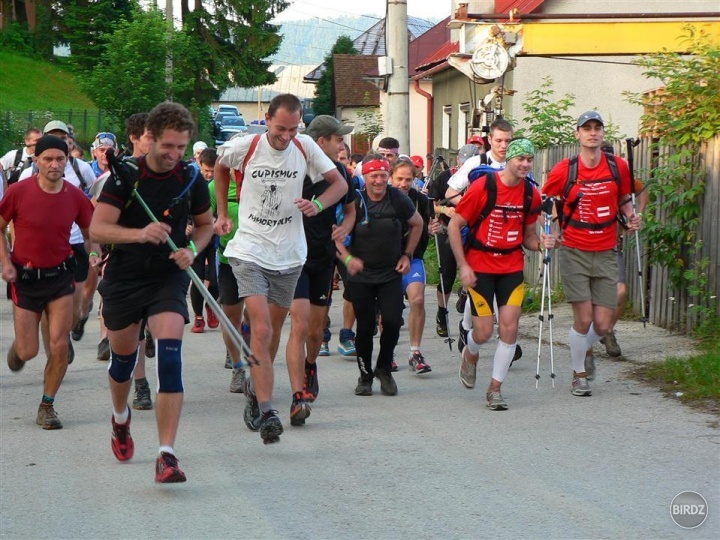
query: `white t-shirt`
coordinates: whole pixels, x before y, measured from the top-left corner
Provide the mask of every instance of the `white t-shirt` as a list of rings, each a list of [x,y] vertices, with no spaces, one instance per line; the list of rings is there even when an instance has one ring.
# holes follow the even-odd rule
[[[8,152],[0,158],[0,164],[4,170],[6,175],[13,167],[16,155],[17,155],[18,150],[16,149]],[[23,147],[21,159],[18,165],[20,166],[21,163],[26,163],[28,159],[33,159],[27,152],[27,147]]]
[[[448,186],[459,192],[463,191],[470,185],[468,174],[475,168],[482,164],[482,155],[477,155],[468,159],[456,172],[448,181]],[[487,152],[487,165],[495,169],[500,170],[505,168],[506,163],[497,161],[492,154],[492,152]]]
[[[75,158],[79,170],[85,181],[85,188],[89,189],[96,181],[95,175],[90,165],[81,159]],[[82,190],[80,179],[77,176],[73,167],[69,159],[66,161],[66,167],[64,173],[65,180]],[[78,224],[73,223],[71,228],[70,243],[74,245],[85,242]],[[18,181],[24,180],[37,173],[35,166],[24,170]]]
[[[266,269],[273,270],[283,270],[303,265],[306,259],[307,249],[304,234],[302,214],[293,201],[302,197],[304,179],[306,175],[318,182],[323,174],[336,169],[335,165],[308,135],[296,135],[304,150],[307,160],[292,141],[284,152],[272,149],[265,133],[259,140],[256,148],[247,165],[240,194],[238,220],[238,228],[234,237],[228,244],[224,252],[225,257],[253,262]],[[249,135],[230,140],[218,148],[218,162],[230,168],[241,170],[254,135]]]

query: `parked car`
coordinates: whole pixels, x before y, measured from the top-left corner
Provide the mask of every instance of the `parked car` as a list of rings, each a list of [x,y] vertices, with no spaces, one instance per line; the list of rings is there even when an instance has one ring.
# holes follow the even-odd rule
[[[247,133],[236,128],[224,128],[219,130],[215,137],[215,142],[216,148],[228,141],[235,136],[242,136]]]
[[[251,124],[247,126],[247,133],[250,134],[260,134],[264,133],[268,131],[268,129],[266,125],[255,124]]]
[[[216,114],[225,113],[230,113],[235,116],[242,116],[237,107],[233,105],[218,105]]]
[[[222,129],[227,128],[236,128],[242,131],[247,131],[247,127],[244,118],[241,116],[224,116],[220,122],[220,126]]]

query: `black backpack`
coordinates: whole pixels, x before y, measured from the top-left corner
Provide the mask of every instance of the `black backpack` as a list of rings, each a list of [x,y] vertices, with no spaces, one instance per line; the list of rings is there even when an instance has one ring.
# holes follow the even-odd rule
[[[577,197],[572,203],[568,203],[569,212],[566,217],[562,211],[557,212],[561,221],[560,225],[563,230],[569,225],[577,228],[595,230],[601,230],[615,223],[618,219],[617,215],[605,222],[594,224],[586,223],[572,218],[573,215],[580,201],[580,197]],[[573,186],[577,183],[579,154],[570,158],[568,168],[568,176],[562,200],[566,201]],[[614,155],[610,153],[603,152],[606,159],[612,176],[612,179],[617,185],[620,190],[621,181],[616,159]],[[600,180],[593,180],[585,183],[595,183],[606,182],[607,180],[602,179]]]
[[[464,246],[465,251],[472,249],[489,252],[503,254],[508,254],[522,248],[522,244],[512,248],[499,248],[486,246],[479,241],[476,237],[476,233],[482,221],[488,217],[494,208],[498,208],[508,210],[503,207],[496,206],[497,198],[497,185],[496,174],[489,174],[485,173],[486,178],[485,189],[487,193],[487,201],[477,220],[470,226]],[[526,178],[523,181],[524,186],[523,205],[523,227],[526,222],[528,217],[532,213],[537,213],[540,209],[532,209],[533,192],[534,184],[530,179]]]
[[[9,169],[10,173],[8,177],[8,186],[18,181],[23,171],[33,165],[33,160],[30,156],[26,161],[22,162],[23,148],[16,150],[14,161],[12,168]]]

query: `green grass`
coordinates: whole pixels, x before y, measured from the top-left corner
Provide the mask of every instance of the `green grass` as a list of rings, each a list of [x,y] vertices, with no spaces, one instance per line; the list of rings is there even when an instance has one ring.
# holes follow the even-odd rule
[[[0,49],[0,65],[4,74],[0,79],[0,93],[1,99],[0,114],[8,110],[18,113],[30,110],[39,111],[47,111],[97,109],[96,105],[82,92],[74,74],[62,64],[52,64],[16,54],[6,49]]]

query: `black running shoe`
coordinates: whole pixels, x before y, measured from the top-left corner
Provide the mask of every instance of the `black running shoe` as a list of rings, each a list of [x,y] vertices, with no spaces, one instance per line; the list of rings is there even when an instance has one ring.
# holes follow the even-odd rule
[[[276,410],[271,410],[264,413],[260,419],[259,429],[261,437],[265,445],[266,444],[272,444],[280,441],[280,435],[284,432],[283,427]]]
[[[72,364],[75,358],[75,353],[73,345],[71,340],[69,340],[68,343],[68,365]]]
[[[109,338],[106,337],[101,339],[101,340],[98,344],[97,359],[102,361],[106,361],[110,360],[111,352],[110,344],[109,342]]]
[[[147,330],[145,337],[145,356],[148,358],[154,358],[156,353],[155,344],[154,339],[149,330]]]
[[[459,332],[458,345],[458,349],[461,354],[467,343],[468,333],[469,331],[464,329],[463,324],[462,326],[462,319],[459,323]]]
[[[458,299],[456,303],[456,308],[457,312],[461,314],[464,313],[465,305],[467,298],[467,293],[465,289],[461,285],[458,289],[457,293],[458,295]]]
[[[516,344],[516,347],[514,355],[512,360],[510,366],[517,360],[521,358],[523,354],[522,348],[521,348],[520,344]]]
[[[293,396],[290,412],[291,422],[291,426],[301,426],[305,424],[305,420],[310,416],[311,411],[311,407],[303,397],[302,392],[296,392]]]
[[[247,427],[253,431],[258,431],[260,428],[261,420],[259,406],[256,395],[250,389],[250,378],[246,379],[244,395],[245,394],[246,399],[246,405],[243,416]]]
[[[89,317],[85,316],[86,317],[80,317],[79,319],[73,328],[71,332],[71,336],[72,340],[77,341],[81,340],[84,334],[84,329]]]
[[[448,337],[447,318],[447,309],[443,308],[438,308],[438,311],[436,315],[436,332],[439,337]]]
[[[381,386],[381,393],[388,396],[396,395],[398,390],[395,382],[391,372],[380,369],[375,369],[375,376],[380,380]]]
[[[355,395],[362,396],[372,396],[372,380],[366,381],[359,377],[358,382],[355,391]]]
[[[319,384],[317,374],[317,363],[306,365],[305,370],[305,378],[303,392],[305,401],[312,403],[316,400],[319,392]]]

